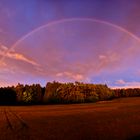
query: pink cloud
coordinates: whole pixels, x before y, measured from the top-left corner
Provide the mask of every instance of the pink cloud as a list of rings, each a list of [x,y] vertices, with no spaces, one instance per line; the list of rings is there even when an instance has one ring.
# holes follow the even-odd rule
[[[79,81],[84,80],[85,77],[82,75],[77,73],[77,74],[69,72],[66,72],[62,73],[57,73],[56,76],[59,77],[68,77],[75,80],[75,81]]]
[[[132,81],[128,82],[121,79],[119,80],[118,81],[117,79],[116,84],[119,84],[119,86],[115,86],[111,88],[140,88],[140,82],[136,81]]]
[[[47,28],[33,34],[18,44],[17,45],[14,50],[6,54],[3,64],[8,65],[7,69],[14,72],[18,75],[21,75],[21,80],[26,74],[28,78],[29,77],[36,77],[36,79],[42,78],[47,79],[59,80],[72,81],[78,80],[79,81],[89,81],[96,76],[100,76],[101,72],[105,74],[117,73],[120,71],[125,71],[133,61],[138,51],[133,51],[133,55],[130,48],[134,49],[138,46],[138,42],[132,38],[127,34],[119,32],[115,29],[111,28],[101,25],[85,23],[81,24],[76,22],[77,27],[81,27],[80,29],[74,28],[73,24],[67,24],[57,25],[54,27]],[[8,47],[2,46],[0,50],[0,55],[3,56],[7,50]],[[125,81],[121,80],[116,81],[121,84],[125,84]],[[111,42],[113,35],[116,40]],[[1,64],[1,68],[2,66],[4,69],[4,65]],[[94,28],[98,26],[99,28]],[[101,26],[102,30],[100,30]]]
[[[28,58],[22,54],[21,53],[17,53],[13,50],[10,52],[9,52],[7,47],[3,45],[1,45],[0,50],[0,55],[8,58],[17,60],[18,61],[23,61],[31,64],[34,65],[38,66],[38,64],[32,60]],[[1,65],[5,63],[3,62],[1,62]]]
[[[116,83],[117,84],[123,85],[127,83],[123,80],[121,79],[119,80],[117,80]]]

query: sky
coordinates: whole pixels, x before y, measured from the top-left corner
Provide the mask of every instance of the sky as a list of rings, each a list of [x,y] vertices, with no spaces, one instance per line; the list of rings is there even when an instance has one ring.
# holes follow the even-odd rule
[[[112,88],[131,88],[140,87],[140,40],[140,0],[23,0],[0,0],[0,80],[0,86],[8,86],[15,85],[18,83],[26,84],[39,83],[44,86],[50,81],[72,82],[76,81],[90,83],[105,84]]]

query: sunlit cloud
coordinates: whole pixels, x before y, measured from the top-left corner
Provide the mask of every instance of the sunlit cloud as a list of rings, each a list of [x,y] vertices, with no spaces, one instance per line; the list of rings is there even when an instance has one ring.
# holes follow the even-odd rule
[[[120,79],[116,81],[116,84],[123,85],[127,84],[126,83],[123,79]]]
[[[15,52],[14,50],[10,51],[8,51],[8,48],[6,46],[2,45],[0,47],[0,55],[3,56],[8,57],[6,58],[14,59],[19,61],[23,61],[29,63],[33,65],[38,66],[38,64],[32,60],[24,56],[23,54]],[[2,62],[1,61],[1,65],[6,63]]]
[[[112,51],[113,52],[107,52],[107,54],[102,55],[104,54],[99,55],[99,64],[98,69],[99,71],[103,70],[108,67],[108,69],[109,67],[111,72],[111,68],[113,70],[117,68],[119,64],[120,66],[121,64],[120,60],[122,56],[120,55],[122,54],[118,54]]]
[[[0,62],[0,66],[1,68],[6,66],[8,65],[4,62]]]
[[[2,45],[1,44],[0,49],[3,51],[7,51],[8,49],[6,46]]]
[[[23,61],[29,63],[33,65],[37,65],[35,66],[39,65],[35,62],[27,58],[21,54],[13,52],[11,53],[6,54],[6,58],[7,57],[18,60]]]
[[[19,82],[24,80],[25,81],[30,81],[30,79],[34,79],[37,81],[42,80],[53,80],[69,82],[70,81],[93,82],[96,77],[99,77],[105,81],[116,81],[114,80],[119,79],[113,84],[122,87],[129,87],[134,86],[135,83],[138,87],[139,82],[132,82],[130,83],[123,80],[123,76],[123,75],[119,75],[120,70],[125,75],[125,70],[130,68],[129,64],[134,64],[134,60],[139,59],[138,54],[137,57],[134,55],[138,53],[139,48],[138,46],[140,43],[132,35],[109,26],[102,24],[94,23],[87,21],[75,21],[71,22],[68,22],[55,25],[49,28],[45,28],[36,32],[32,32],[24,38],[24,37],[14,45],[13,50],[10,49],[3,45],[1,45],[0,50],[0,56],[4,56],[4,60],[0,64],[1,69],[1,73],[4,73],[3,77],[7,75],[12,79],[12,78]],[[111,75],[117,75],[115,78],[109,79]],[[118,75],[122,76],[118,78]],[[104,77],[106,76],[106,80]]]
[[[113,74],[111,73],[117,74],[120,69],[122,71],[128,67],[127,61],[134,57],[126,48],[126,44],[128,44],[128,48],[136,46],[135,40],[128,35],[121,32],[117,30],[117,34],[113,28],[107,28],[103,25],[98,25],[94,23],[92,24],[86,21],[81,23],[82,22],[75,22],[57,25],[51,28],[47,28],[34,33],[20,42],[15,45],[14,50],[9,53],[11,54],[7,54],[7,57],[26,62],[28,62],[28,64],[21,63],[19,68],[16,60],[14,63],[17,70],[23,73],[27,73],[29,76],[33,76],[37,79],[43,78],[47,80],[47,79],[51,79],[61,81],[83,81],[81,82],[89,81],[93,81],[94,77],[102,75],[106,75],[106,73]],[[116,38],[117,44],[110,42],[111,37],[112,33]],[[74,24],[79,25],[79,29],[78,27],[73,28]],[[101,36],[105,36],[105,39],[102,40]],[[94,28],[95,24],[99,28]],[[99,30],[102,26],[102,31]],[[36,67],[32,67],[33,64]],[[73,32],[73,34],[70,33]]]
[[[62,73],[57,73],[56,76],[59,77],[66,77],[71,78],[75,80],[82,81],[80,80],[84,80],[84,76],[80,74],[74,74],[70,72],[66,72]]]
[[[138,81],[129,81],[129,82],[122,79],[118,79],[120,80],[117,80],[115,84],[118,85],[111,88],[140,88],[140,82]]]

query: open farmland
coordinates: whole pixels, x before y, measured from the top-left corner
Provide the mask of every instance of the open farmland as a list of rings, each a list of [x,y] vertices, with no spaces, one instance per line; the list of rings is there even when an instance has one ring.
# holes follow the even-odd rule
[[[126,98],[118,99],[110,101],[106,101],[88,104],[79,104],[59,105],[25,106],[0,106],[0,140],[59,140],[101,140],[111,140],[140,139],[140,97],[134,97],[132,98]]]

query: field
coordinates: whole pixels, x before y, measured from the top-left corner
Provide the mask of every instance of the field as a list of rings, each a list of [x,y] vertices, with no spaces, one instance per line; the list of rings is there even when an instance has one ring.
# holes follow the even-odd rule
[[[110,101],[104,101],[96,103],[86,104],[57,105],[27,106],[0,106],[0,140],[122,140],[129,139],[127,140],[136,139],[140,139],[140,97],[134,97],[132,98],[126,98],[118,99]]]

